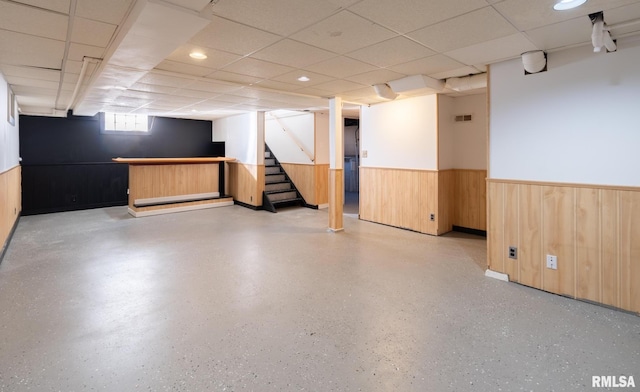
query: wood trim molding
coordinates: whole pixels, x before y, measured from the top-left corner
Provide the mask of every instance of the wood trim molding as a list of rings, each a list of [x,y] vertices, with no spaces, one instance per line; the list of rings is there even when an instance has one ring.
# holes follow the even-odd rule
[[[419,172],[437,173],[440,170],[434,169],[426,169],[398,168],[388,167],[366,166],[360,166],[359,169],[366,169],[387,170],[392,170],[396,171],[398,170],[402,171]],[[449,170],[453,170],[451,169],[446,169]]]
[[[344,178],[343,169],[329,169],[329,229],[335,232],[344,230],[343,219],[343,211],[344,195],[343,191],[344,187]]]
[[[22,190],[21,184],[22,178],[22,169],[19,164],[4,172],[0,173],[0,247],[0,258],[5,250],[9,243],[12,233],[16,226],[22,210],[21,198]]]
[[[629,191],[640,192],[640,187],[630,186],[623,186],[607,185],[593,184],[571,183],[552,182],[538,181],[518,180],[487,178],[488,183],[516,184],[529,185],[548,186],[559,187],[582,188],[588,188],[612,190]]]

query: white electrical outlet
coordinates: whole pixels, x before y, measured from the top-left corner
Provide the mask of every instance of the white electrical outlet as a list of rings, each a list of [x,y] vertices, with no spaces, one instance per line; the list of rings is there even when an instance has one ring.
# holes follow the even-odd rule
[[[557,270],[558,266],[557,265],[557,256],[553,255],[547,255],[546,258],[546,266],[547,268]]]
[[[367,150],[363,150],[361,156],[363,158],[367,158],[368,156],[368,152]]]

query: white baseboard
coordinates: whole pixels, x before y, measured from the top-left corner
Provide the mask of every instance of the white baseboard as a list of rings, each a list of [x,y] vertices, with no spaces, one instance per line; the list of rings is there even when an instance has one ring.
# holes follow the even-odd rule
[[[485,272],[485,276],[504,281],[509,282],[509,278],[507,274],[502,273],[490,270],[491,269],[487,269]]]

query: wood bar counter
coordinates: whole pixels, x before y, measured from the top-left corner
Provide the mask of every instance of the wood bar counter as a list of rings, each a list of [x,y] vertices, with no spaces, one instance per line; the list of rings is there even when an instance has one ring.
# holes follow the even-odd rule
[[[129,183],[128,210],[131,215],[138,217],[233,205],[233,198],[225,196],[223,186],[220,180],[223,170],[224,162],[232,161],[236,158],[222,157],[210,158],[113,158],[113,162],[129,164]]]

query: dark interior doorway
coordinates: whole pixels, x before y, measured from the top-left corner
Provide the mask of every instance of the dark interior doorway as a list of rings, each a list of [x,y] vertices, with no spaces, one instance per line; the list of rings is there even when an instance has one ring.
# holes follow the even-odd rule
[[[360,149],[360,134],[359,119],[355,118],[344,118],[344,125],[344,186],[345,194],[344,213],[359,215],[359,173],[360,157],[359,153]]]

